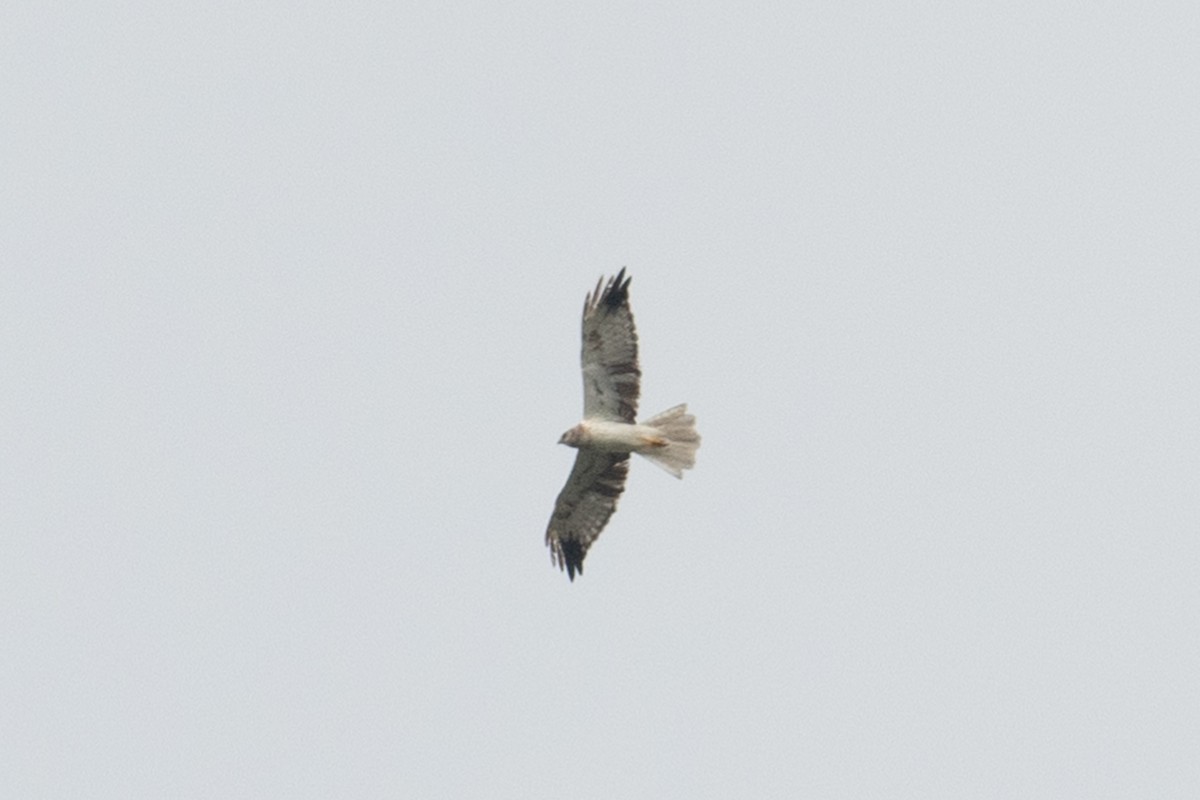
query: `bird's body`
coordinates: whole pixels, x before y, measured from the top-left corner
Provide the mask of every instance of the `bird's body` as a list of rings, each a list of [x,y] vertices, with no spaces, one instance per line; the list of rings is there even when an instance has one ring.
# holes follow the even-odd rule
[[[584,387],[584,420],[563,434],[558,442],[579,449],[573,470],[558,498],[545,536],[554,561],[574,579],[590,546],[614,512],[628,473],[630,453],[639,453],[678,478],[693,465],[700,438],[685,405],[676,406],[640,424],[635,420],[641,373],[637,357],[637,337],[628,300],[629,281],[623,270],[605,285],[602,279],[586,298],[583,313],[581,363]]]
[[[604,420],[593,420],[581,422],[564,434],[559,443],[578,448],[587,448],[603,452],[643,453],[653,449],[665,447],[668,443],[655,428],[645,425],[609,422]]]

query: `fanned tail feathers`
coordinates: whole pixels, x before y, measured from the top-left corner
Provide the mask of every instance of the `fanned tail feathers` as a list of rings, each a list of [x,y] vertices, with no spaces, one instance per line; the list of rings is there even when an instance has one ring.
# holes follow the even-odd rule
[[[680,404],[642,423],[644,425],[656,428],[667,441],[667,446],[659,448],[640,450],[639,453],[677,478],[682,479],[682,471],[694,467],[696,451],[700,444],[701,438],[695,427],[695,417],[687,413],[687,404]]]

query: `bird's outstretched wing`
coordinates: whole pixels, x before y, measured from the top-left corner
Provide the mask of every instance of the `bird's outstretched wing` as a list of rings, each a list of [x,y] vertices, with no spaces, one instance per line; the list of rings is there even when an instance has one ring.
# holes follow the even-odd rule
[[[580,449],[572,471],[556,502],[546,534],[546,542],[551,550],[553,563],[566,570],[572,582],[577,572],[582,574],[582,565],[588,549],[601,532],[615,510],[618,499],[624,489],[629,467],[629,454]]]
[[[625,268],[605,284],[602,277],[585,301],[582,318],[582,340],[581,359],[584,393],[584,418],[634,423],[640,390],[640,371],[638,363],[637,336],[627,290],[632,279],[625,277]]]

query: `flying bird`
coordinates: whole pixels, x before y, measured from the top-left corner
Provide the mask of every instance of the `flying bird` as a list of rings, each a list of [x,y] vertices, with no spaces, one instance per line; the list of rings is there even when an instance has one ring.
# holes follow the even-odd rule
[[[628,296],[630,280],[623,269],[606,283],[602,276],[593,291],[588,294],[583,307],[581,360],[584,394],[584,419],[562,435],[558,442],[578,449],[572,472],[557,499],[545,536],[554,565],[566,570],[572,582],[577,572],[582,574],[585,555],[614,512],[628,474],[631,453],[638,453],[680,479],[684,470],[692,468],[701,439],[685,404],[678,405],[639,424],[636,419],[641,373],[638,362],[637,337]]]

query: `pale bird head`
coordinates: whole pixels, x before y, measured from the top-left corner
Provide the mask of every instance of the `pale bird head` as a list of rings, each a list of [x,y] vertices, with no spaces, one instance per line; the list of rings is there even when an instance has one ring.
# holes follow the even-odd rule
[[[582,425],[577,425],[563,433],[559,440],[558,444],[565,444],[574,447],[578,447],[582,439]]]

